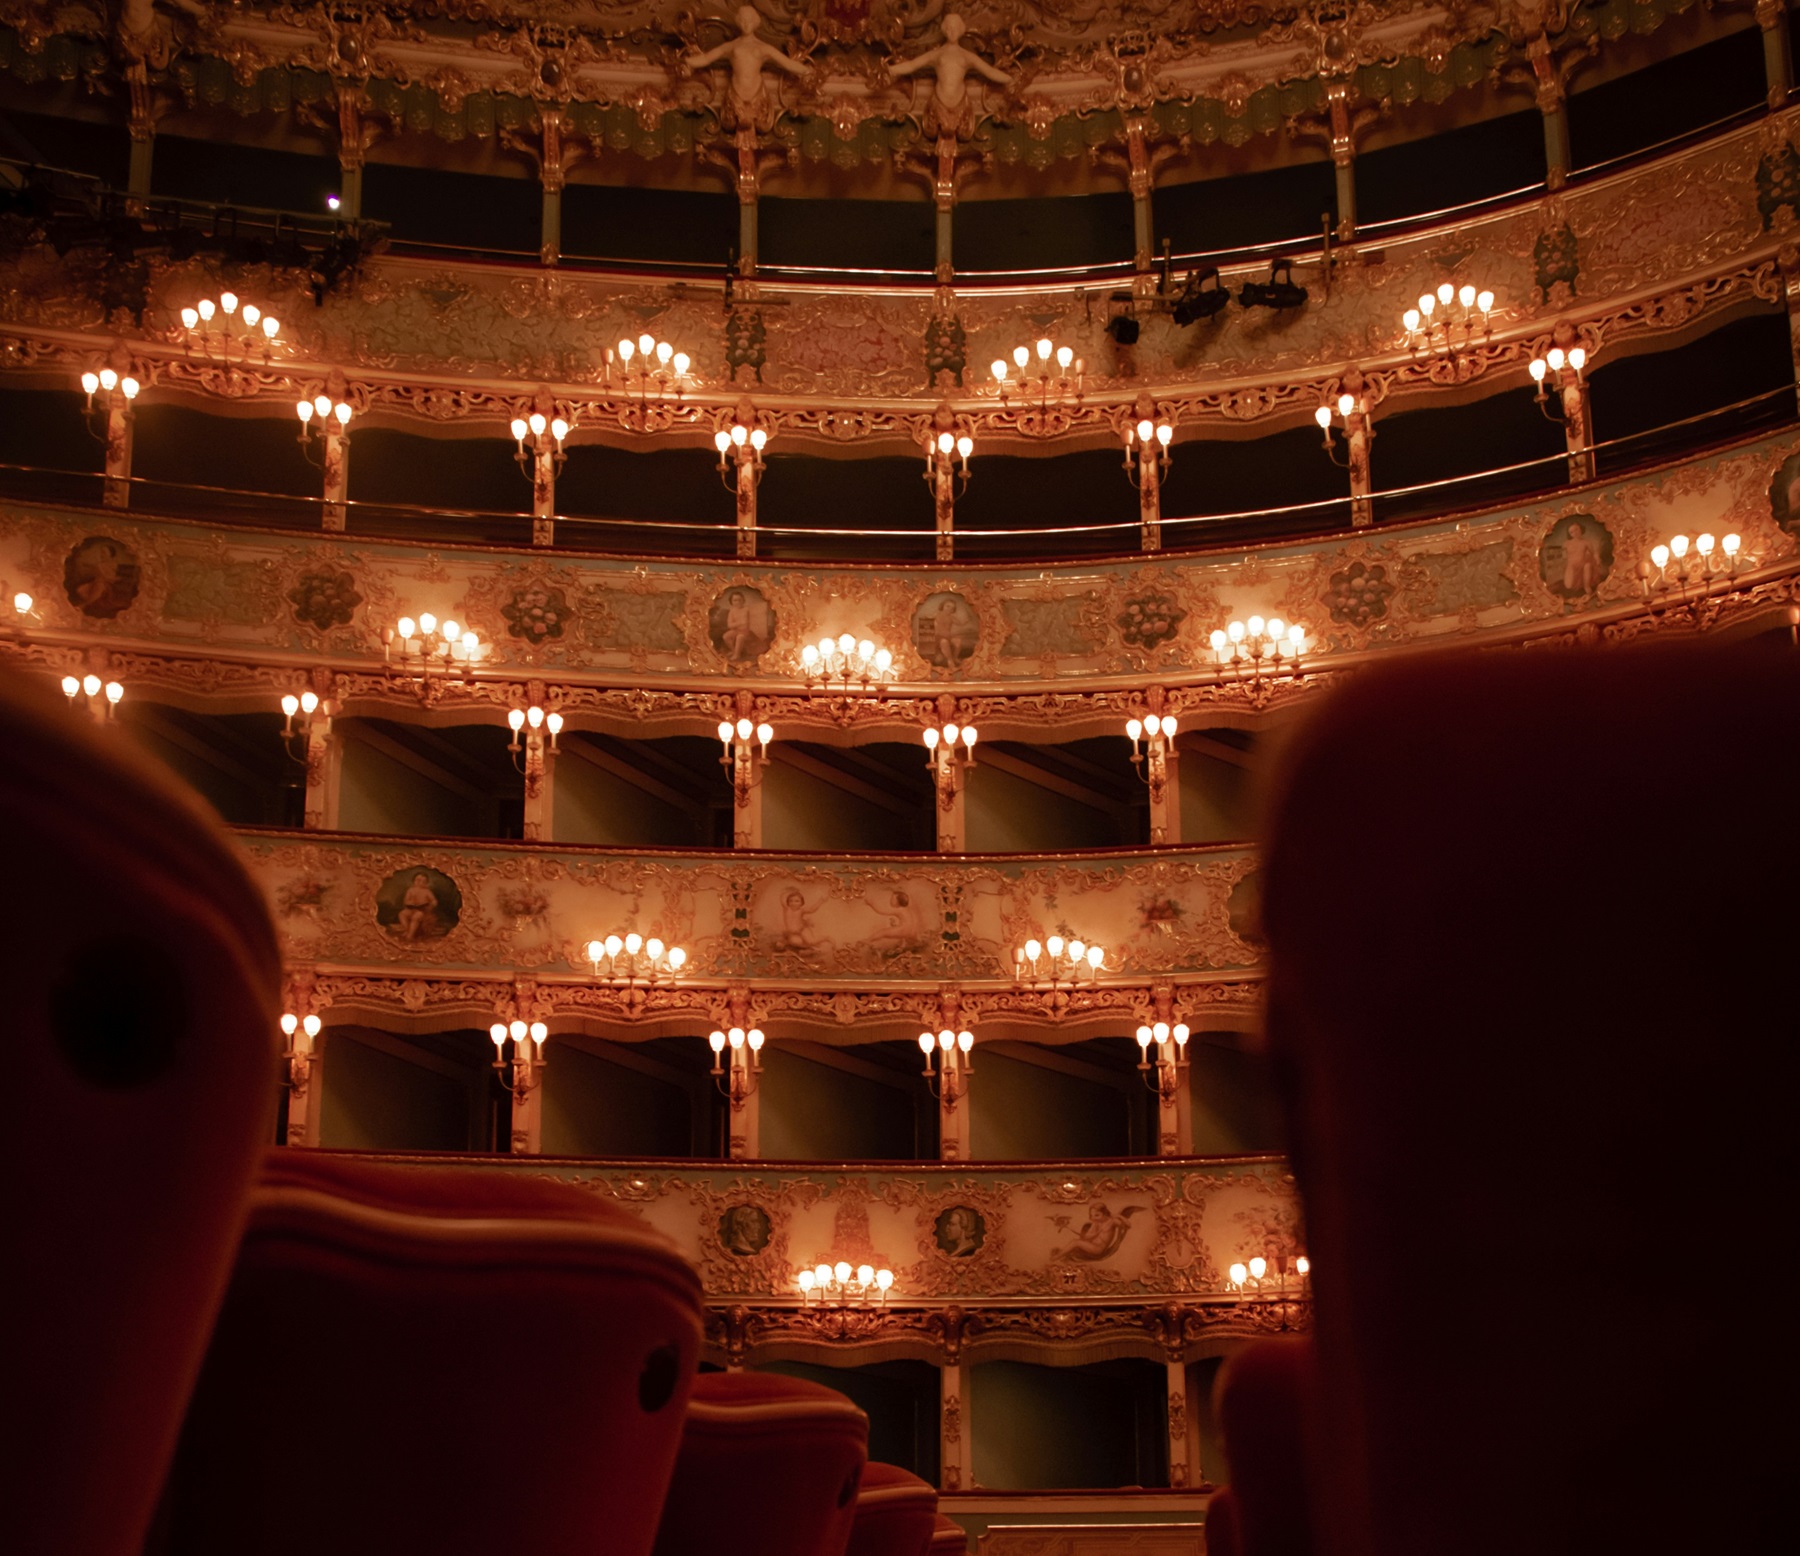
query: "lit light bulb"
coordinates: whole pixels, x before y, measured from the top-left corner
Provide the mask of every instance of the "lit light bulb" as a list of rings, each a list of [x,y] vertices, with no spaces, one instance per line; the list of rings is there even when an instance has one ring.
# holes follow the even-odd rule
[[[1490,290],[1483,290],[1477,295],[1476,304],[1479,311],[1485,315],[1491,311],[1495,300],[1495,294]]]
[[[221,309],[225,314],[230,315],[236,312],[239,300],[236,294],[226,290],[221,295],[219,302]]]
[[[642,333],[638,338],[636,344],[639,353],[647,357],[652,354],[656,346],[656,342],[653,336],[648,333]]]
[[[210,299],[202,299],[198,305],[197,310],[202,320],[210,322],[216,310],[214,302]]]
[[[1056,350],[1056,358],[1059,368],[1066,372],[1073,360],[1073,349],[1063,345]]]
[[[1414,332],[1420,327],[1421,315],[1417,309],[1407,309],[1403,315],[1403,326],[1409,333]]]
[[[1452,300],[1455,295],[1455,288],[1451,282],[1443,282],[1437,289],[1436,296],[1439,303],[1447,306]]]
[[[635,344],[629,339],[622,338],[619,342],[617,348],[618,355],[622,363],[628,365],[633,357],[635,350]]]
[[[691,358],[686,352],[676,352],[673,359],[673,369],[676,377],[684,377],[688,375],[691,365]]]
[[[995,359],[991,365],[992,374],[996,381],[1003,383],[1007,377],[1007,363],[1002,359]]]
[[[1469,308],[1476,302],[1477,292],[1474,286],[1466,284],[1459,289],[1457,296],[1458,301],[1465,310]]]
[[[1248,1276],[1248,1270],[1242,1262],[1234,1262],[1229,1268],[1228,1274],[1230,1282],[1234,1285],[1240,1286],[1244,1284]]]
[[[421,631],[428,635],[434,633],[437,628],[437,619],[432,613],[422,613],[418,620]]]
[[[184,327],[190,330],[196,328],[199,322],[199,316],[196,310],[190,306],[182,309],[180,315]]]

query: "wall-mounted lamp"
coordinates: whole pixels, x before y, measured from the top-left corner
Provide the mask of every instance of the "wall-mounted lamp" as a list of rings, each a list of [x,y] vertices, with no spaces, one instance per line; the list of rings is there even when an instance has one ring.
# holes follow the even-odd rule
[[[309,1082],[317,1038],[322,1028],[321,1017],[310,1013],[302,1017],[287,1011],[280,1017],[280,1025],[286,1039],[284,1058],[284,1084],[295,1093],[304,1093]]]
[[[110,721],[124,694],[122,683],[117,680],[103,680],[101,676],[90,672],[84,676],[67,675],[62,678],[61,688],[71,707],[81,705],[100,722]]]
[[[932,1092],[948,1111],[967,1093],[968,1077],[972,1070],[973,1033],[966,1029],[956,1031],[946,1028],[935,1033],[923,1031],[917,1040],[924,1056],[923,1074]]]
[[[1140,1025],[1135,1034],[1141,1055],[1138,1068],[1148,1086],[1165,1103],[1173,1103],[1179,1095],[1181,1082],[1188,1069],[1186,1049],[1190,1034],[1188,1025],[1179,1022],[1172,1024],[1159,1020],[1152,1024]],[[1153,1040],[1156,1045],[1156,1058],[1151,1060],[1150,1049]]]
[[[1084,975],[1095,979],[1104,962],[1104,952],[1101,946],[1076,939],[1067,940],[1059,934],[1052,934],[1042,943],[1033,937],[1015,949],[1015,980],[1034,984],[1045,983],[1052,987],[1065,983],[1072,985]]]
[[[743,1028],[734,1026],[727,1030],[714,1030],[707,1038],[714,1057],[710,1074],[733,1111],[740,1110],[756,1091],[761,1071],[760,1055],[766,1037],[760,1028]]]
[[[495,1046],[494,1069],[517,1103],[522,1105],[539,1082],[546,1062],[544,1048],[548,1034],[545,1022],[515,1019],[509,1023],[495,1022],[489,1027],[489,1035]],[[510,1038],[512,1045],[510,1066],[506,1056],[506,1045]]]

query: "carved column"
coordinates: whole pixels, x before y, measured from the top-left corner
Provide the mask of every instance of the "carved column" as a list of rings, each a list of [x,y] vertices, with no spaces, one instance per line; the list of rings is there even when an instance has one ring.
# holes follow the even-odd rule
[[[104,502],[106,507],[123,508],[129,506],[133,443],[134,418],[132,400],[125,395],[121,388],[107,392],[106,421]]]
[[[943,853],[960,853],[966,851],[965,782],[959,780],[955,762],[940,762],[936,767],[936,850]]]
[[[367,146],[374,133],[373,128],[363,125],[361,113],[365,98],[362,88],[345,80],[337,83],[338,129],[338,156],[340,168],[339,215],[348,221],[360,218],[363,180]]]
[[[746,744],[742,749],[734,750],[732,771],[734,803],[733,847],[740,849],[758,849],[762,847],[763,827],[762,784],[754,778],[751,769],[755,759]]]
[[[1181,1489],[1189,1484],[1190,1436],[1186,1365],[1177,1357],[1166,1360],[1169,1481],[1172,1488]]]
[[[1179,751],[1170,743],[1164,747],[1158,760],[1159,772],[1153,767],[1149,787],[1149,805],[1150,842],[1154,845],[1181,842],[1179,771]]]
[[[756,553],[757,504],[756,495],[760,474],[755,452],[747,443],[737,449],[735,490],[737,554],[740,558],[754,557]]]
[[[529,842],[549,841],[554,838],[553,814],[555,754],[548,747],[546,736],[541,729],[523,732],[525,766],[523,796],[523,840]]]
[[[1560,189],[1566,181],[1570,164],[1570,147],[1563,74],[1547,36],[1540,32],[1527,43],[1527,57],[1535,79],[1537,103],[1543,121],[1546,161],[1546,185],[1551,192]]]
[[[957,167],[957,144],[954,136],[940,134],[936,141],[936,165],[933,187],[935,214],[935,276],[940,285],[950,285],[954,275],[953,254],[953,220]]]
[[[553,544],[556,507],[555,483],[557,447],[547,439],[539,438],[533,454],[533,511],[532,542],[534,546],[549,546]]]
[[[540,260],[543,265],[556,265],[560,256],[561,206],[566,177],[562,137],[562,111],[547,107],[541,113],[542,147],[539,163],[542,197]]]
[[[1140,511],[1140,549],[1145,552],[1159,552],[1161,544],[1160,514],[1160,448],[1153,440],[1140,440],[1136,451],[1138,460]]]
[[[759,182],[756,132],[752,126],[740,124],[735,133],[737,161],[736,187],[739,203],[738,273],[749,278],[755,274],[758,254],[758,212]]]
[[[124,72],[129,95],[128,126],[130,141],[127,190],[130,195],[148,197],[151,192],[155,127],[157,115],[153,92],[149,84],[146,64],[141,58],[130,61]]]
[[[1784,107],[1793,87],[1789,34],[1788,6],[1785,0],[1757,0],[1756,15],[1763,37],[1768,106],[1773,110]]]
[[[1356,232],[1356,211],[1354,165],[1354,127],[1349,104],[1351,81],[1348,77],[1326,81],[1329,136],[1329,144],[1334,170],[1337,217],[1336,236],[1340,242],[1353,242]]]
[[[967,1366],[961,1360],[958,1346],[956,1360],[947,1363],[940,1369],[941,1389],[940,1442],[941,1490],[954,1491],[973,1488],[973,1477],[964,1403],[967,1383]]]
[[[728,1107],[728,1157],[733,1160],[755,1160],[760,1154],[760,1085],[737,1102]]]
[[[1153,265],[1154,237],[1152,197],[1153,173],[1148,149],[1146,120],[1134,116],[1126,122],[1127,179],[1133,205],[1134,269],[1141,274],[1148,273]]]
[[[305,759],[304,828],[316,830],[337,830],[339,802],[342,759],[342,741],[334,734],[329,701],[322,701],[309,723],[306,740]]]
[[[521,1092],[516,1086],[511,1093],[510,1152],[515,1155],[537,1155],[542,1153],[542,1113],[543,1069],[541,1065],[534,1071],[531,1085]],[[539,1010],[536,1004],[536,984],[534,980],[522,979],[515,984],[511,1010],[518,1019],[528,1022],[548,1018],[549,1010]],[[513,1075],[516,1080],[518,1062],[515,1057]]]
[[[341,532],[346,528],[349,455],[348,428],[333,415],[322,418],[324,494],[321,525],[326,531]]]
[[[325,1028],[321,1028],[317,1038],[307,1038],[302,1029],[287,1040],[296,1056],[288,1062],[288,1080],[286,1129],[282,1142],[289,1146],[314,1147],[319,1144],[319,1105],[323,1076]],[[289,978],[283,1004],[284,1010],[300,1018],[321,1013],[315,994],[314,973],[309,969],[296,969]]]
[[[1592,480],[1594,475],[1594,458],[1591,446],[1588,388],[1585,378],[1573,373],[1567,373],[1558,391],[1561,397],[1568,458],[1569,482],[1577,485]]]
[[[1355,375],[1357,380],[1354,387],[1346,380],[1346,386],[1356,397],[1355,408],[1344,420],[1348,470],[1352,497],[1351,517],[1353,526],[1367,526],[1373,522],[1370,444],[1374,435],[1371,418],[1359,375]]]
[[[932,456],[932,483],[936,532],[936,560],[949,562],[953,557],[953,535],[955,488],[954,468],[950,456],[934,452]]]

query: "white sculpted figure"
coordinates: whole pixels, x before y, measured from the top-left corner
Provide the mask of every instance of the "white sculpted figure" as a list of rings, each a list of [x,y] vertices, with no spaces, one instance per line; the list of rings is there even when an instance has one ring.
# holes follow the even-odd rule
[[[947,129],[961,124],[968,101],[967,77],[971,72],[998,86],[1008,86],[1013,78],[959,43],[967,26],[957,13],[944,16],[941,26],[944,42],[935,48],[890,67],[890,77],[905,78],[922,70],[931,72],[935,79],[934,99],[940,121]]]
[[[709,51],[687,55],[685,62],[694,71],[706,69],[722,61],[729,61],[731,73],[730,102],[740,116],[753,121],[758,119],[765,92],[764,71],[769,65],[797,78],[807,74],[807,66],[757,36],[761,18],[754,6],[743,5],[734,14],[740,33]],[[774,116],[772,111],[766,116],[772,121]]]

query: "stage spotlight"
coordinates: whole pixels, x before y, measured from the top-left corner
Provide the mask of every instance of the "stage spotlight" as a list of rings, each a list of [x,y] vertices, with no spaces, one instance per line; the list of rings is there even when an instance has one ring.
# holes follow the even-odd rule
[[[1281,310],[1297,308],[1304,305],[1308,298],[1308,291],[1291,280],[1292,260],[1278,259],[1271,262],[1270,280],[1266,283],[1246,282],[1239,292],[1238,299],[1240,305],[1247,308],[1260,306]]]
[[[1172,316],[1176,325],[1184,327],[1216,317],[1230,301],[1230,294],[1221,284],[1219,272],[1215,266],[1200,272],[1190,272],[1182,291],[1172,306]]]
[[[1136,345],[1140,335],[1140,326],[1137,320],[1129,314],[1118,314],[1109,319],[1106,325],[1106,332],[1117,345],[1124,346]]]

